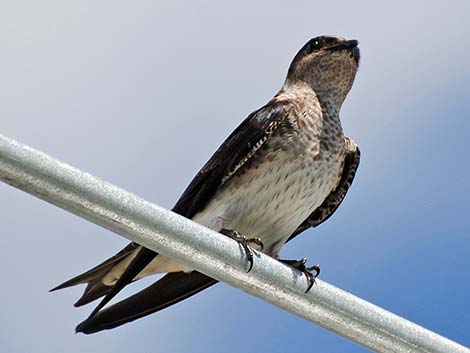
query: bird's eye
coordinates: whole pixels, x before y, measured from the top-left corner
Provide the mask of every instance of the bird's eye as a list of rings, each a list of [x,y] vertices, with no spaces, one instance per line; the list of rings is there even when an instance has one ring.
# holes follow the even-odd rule
[[[321,49],[323,45],[322,39],[316,38],[310,41],[307,46],[307,51],[310,53]]]

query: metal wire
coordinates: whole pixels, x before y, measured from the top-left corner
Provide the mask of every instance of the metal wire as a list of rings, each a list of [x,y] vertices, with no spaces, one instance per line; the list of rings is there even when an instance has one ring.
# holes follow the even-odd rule
[[[316,284],[311,291],[305,294],[308,283],[304,275],[264,254],[256,255],[253,270],[247,274],[247,263],[242,250],[235,242],[194,222],[146,201],[128,192],[6,137],[0,135],[0,179],[5,182],[110,230],[199,271],[251,294],[373,350],[377,352],[470,353],[470,350],[452,341],[320,280]]]

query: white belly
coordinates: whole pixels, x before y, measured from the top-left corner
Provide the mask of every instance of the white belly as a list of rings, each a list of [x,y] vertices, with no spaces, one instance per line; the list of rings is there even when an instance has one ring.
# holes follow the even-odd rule
[[[258,237],[264,242],[264,252],[275,256],[288,238],[297,228],[325,199],[334,188],[338,180],[341,164],[339,159],[332,158],[329,162],[316,160],[306,157],[293,160],[288,158],[289,154],[281,155],[274,159],[268,159],[255,169],[253,168],[229,182],[227,186],[216,194],[214,198],[205,209],[193,218],[196,222],[203,224],[217,231],[223,228],[234,230],[248,237]]]

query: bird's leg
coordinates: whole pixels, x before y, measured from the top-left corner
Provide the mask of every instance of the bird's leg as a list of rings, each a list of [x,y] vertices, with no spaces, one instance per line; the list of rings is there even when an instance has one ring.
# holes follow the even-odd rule
[[[306,293],[311,289],[320,273],[320,267],[318,264],[308,267],[305,265],[308,259],[304,258],[303,259],[297,260],[288,260],[280,259],[279,261],[296,269],[300,271],[306,276],[309,283],[308,287],[305,293]]]
[[[253,249],[249,245],[257,245],[260,249],[258,250],[263,251],[263,242],[258,238],[248,238],[236,231],[223,228],[220,232],[221,234],[225,235],[238,242],[243,248],[245,252],[247,259],[249,263],[249,268],[247,272],[250,272],[253,266]]]

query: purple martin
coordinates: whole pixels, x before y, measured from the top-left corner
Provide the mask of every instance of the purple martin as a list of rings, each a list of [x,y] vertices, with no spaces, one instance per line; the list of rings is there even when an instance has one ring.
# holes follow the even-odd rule
[[[360,55],[357,41],[331,36],[319,36],[308,41],[295,56],[288,70],[287,77],[281,89],[268,103],[249,115],[228,137],[190,183],[174,207],[173,211],[218,232],[235,238],[245,247],[247,257],[253,266],[249,245],[256,244],[267,254],[278,258],[281,247],[306,229],[318,226],[333,214],[344,198],[352,182],[359,164],[360,152],[355,142],[344,136],[339,116],[341,106],[351,88],[358,68]],[[54,290],[80,284],[87,284],[85,291],[74,306],[81,306],[104,296],[101,302],[87,319],[77,326],[76,331],[88,334],[116,327],[168,307],[215,284],[216,280],[132,242],[117,254],[88,271],[58,286]],[[113,305],[103,308],[124,286],[145,276],[165,272],[163,277],[145,289]],[[305,261],[285,261],[301,269]],[[315,270],[318,274],[319,268],[303,268],[304,272]]]

